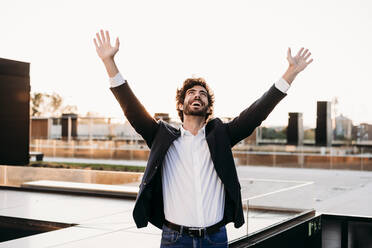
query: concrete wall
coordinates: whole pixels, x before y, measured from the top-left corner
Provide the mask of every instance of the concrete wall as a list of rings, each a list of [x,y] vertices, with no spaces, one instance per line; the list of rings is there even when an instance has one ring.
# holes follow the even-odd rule
[[[84,183],[111,184],[115,185],[126,184],[140,181],[142,177],[142,173],[130,172],[103,171],[93,170],[72,169],[50,168],[39,168],[19,166],[0,166],[0,185],[13,186],[19,187],[22,183],[31,181],[42,180],[47,180],[64,181]]]

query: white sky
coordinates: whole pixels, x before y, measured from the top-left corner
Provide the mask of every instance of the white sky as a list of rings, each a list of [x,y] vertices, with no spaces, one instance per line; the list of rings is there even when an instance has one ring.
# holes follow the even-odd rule
[[[32,92],[55,92],[63,96],[67,104],[77,105],[81,114],[92,111],[108,116],[122,116],[120,108],[109,90],[109,85],[103,64],[97,57],[92,39],[101,28],[110,30],[113,39],[118,35],[122,44],[116,57],[119,68],[130,83],[132,88],[150,113],[168,112],[175,118],[175,91],[186,78],[194,75],[205,77],[216,95],[215,116],[235,116],[260,96],[283,74],[287,67],[286,54],[287,46],[295,53],[302,46],[309,48],[313,55],[314,61],[295,81],[285,98],[264,123],[264,125],[287,125],[288,112],[303,112],[305,125],[315,126],[317,100],[332,100],[333,96],[339,99],[338,111],[353,119],[354,123],[367,122],[372,123],[372,109],[370,105],[372,72],[371,67],[372,45],[372,1],[366,0],[320,0],[304,1],[300,0],[220,1],[175,1],[138,1],[78,1],[74,0],[52,1],[30,1],[2,0],[0,4],[0,22],[1,28],[0,57],[31,62],[31,82]]]

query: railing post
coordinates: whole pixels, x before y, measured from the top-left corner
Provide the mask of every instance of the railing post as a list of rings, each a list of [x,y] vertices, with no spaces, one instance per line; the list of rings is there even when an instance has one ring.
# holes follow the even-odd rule
[[[245,215],[247,215],[246,219],[247,225],[247,236],[249,233],[249,200],[247,200],[247,214]]]

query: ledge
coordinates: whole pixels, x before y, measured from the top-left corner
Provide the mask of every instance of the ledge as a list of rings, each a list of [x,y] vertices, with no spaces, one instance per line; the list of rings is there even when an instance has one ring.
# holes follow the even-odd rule
[[[123,186],[102,184],[80,183],[63,181],[41,180],[37,180],[39,181],[34,181],[22,183],[21,188],[27,188],[41,190],[59,191],[77,193],[89,193],[97,195],[108,195],[121,196],[133,198],[137,196],[139,189],[137,186]]]

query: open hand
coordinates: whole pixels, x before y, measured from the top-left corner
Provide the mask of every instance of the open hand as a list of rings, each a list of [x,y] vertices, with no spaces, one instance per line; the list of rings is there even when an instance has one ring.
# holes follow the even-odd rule
[[[292,57],[290,48],[288,48],[287,57],[288,63],[289,61],[289,66],[293,71],[294,73],[298,73],[305,69],[313,60],[313,59],[308,60],[311,54],[308,49],[301,48],[298,52],[295,57]]]
[[[96,33],[97,41],[96,38],[93,39],[96,47],[96,50],[98,55],[102,60],[113,59],[113,58],[117,52],[118,52],[120,43],[118,38],[116,38],[115,46],[111,46],[109,32],[107,31],[100,30],[100,33]]]

